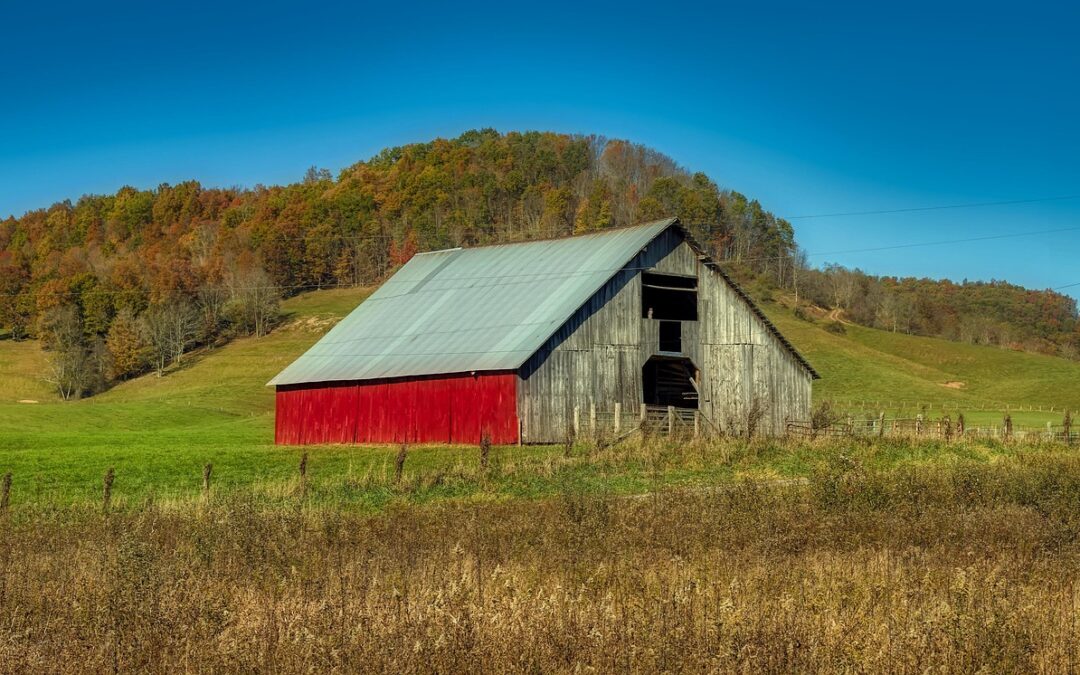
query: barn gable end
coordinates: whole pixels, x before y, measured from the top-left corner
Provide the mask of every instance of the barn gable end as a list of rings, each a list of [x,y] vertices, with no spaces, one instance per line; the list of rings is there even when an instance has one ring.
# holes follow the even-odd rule
[[[678,356],[687,359],[699,371],[697,407],[706,424],[733,433],[745,432],[752,410],[760,410],[756,430],[768,434],[783,434],[787,421],[809,418],[812,380],[817,376],[731,280],[721,274],[678,225],[665,230],[598,291],[522,366],[518,397],[524,442],[555,442],[566,437],[573,427],[576,407],[579,423],[597,412],[605,421],[615,414],[616,404],[624,416],[623,430],[632,422],[645,399],[643,369],[650,358],[662,353],[661,321],[642,317],[642,273],[659,273],[698,279],[698,319],[681,322],[681,346]]]

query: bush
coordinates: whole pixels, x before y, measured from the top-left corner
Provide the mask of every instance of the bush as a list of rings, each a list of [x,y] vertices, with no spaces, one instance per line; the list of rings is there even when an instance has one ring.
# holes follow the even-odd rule
[[[833,410],[831,402],[827,401],[822,401],[814,407],[811,416],[811,425],[814,430],[826,429],[832,425],[839,419],[839,415]]]

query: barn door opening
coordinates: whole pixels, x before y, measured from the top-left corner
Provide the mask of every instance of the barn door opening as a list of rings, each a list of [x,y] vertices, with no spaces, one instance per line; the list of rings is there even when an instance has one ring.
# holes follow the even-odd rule
[[[698,391],[695,378],[697,371],[690,359],[653,356],[643,365],[643,402],[647,405],[670,406],[693,409],[698,409]]]

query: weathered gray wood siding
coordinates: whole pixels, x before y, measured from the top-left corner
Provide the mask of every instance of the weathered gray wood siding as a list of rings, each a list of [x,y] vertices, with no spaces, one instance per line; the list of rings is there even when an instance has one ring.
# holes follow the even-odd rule
[[[651,355],[658,353],[659,321],[641,318],[641,269],[698,277],[698,322],[682,322],[682,351],[701,371],[699,410],[710,422],[732,433],[744,433],[755,399],[763,412],[757,430],[767,434],[783,434],[787,419],[809,419],[812,375],[801,365],[719,273],[704,265],[677,229],[669,229],[604,285],[520,370],[518,402],[524,442],[556,442],[565,438],[573,423],[573,411],[576,406],[584,418],[592,406],[601,413],[611,414],[617,401],[626,415],[631,418],[642,402],[642,367]]]

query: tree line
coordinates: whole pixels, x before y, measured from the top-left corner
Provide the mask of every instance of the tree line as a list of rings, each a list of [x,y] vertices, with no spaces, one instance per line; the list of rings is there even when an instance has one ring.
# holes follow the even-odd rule
[[[1077,316],[1077,303],[1073,298],[1051,290],[1037,291],[1001,281],[961,281],[875,276],[837,265],[826,265],[819,269],[803,268],[797,272],[797,289],[802,300],[826,308],[841,310],[845,319],[863,325],[891,331],[937,337],[979,345],[995,346],[1059,356],[1072,359],[1080,358],[1080,323]]]

